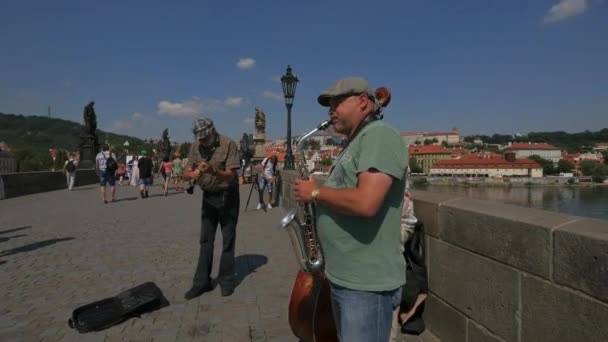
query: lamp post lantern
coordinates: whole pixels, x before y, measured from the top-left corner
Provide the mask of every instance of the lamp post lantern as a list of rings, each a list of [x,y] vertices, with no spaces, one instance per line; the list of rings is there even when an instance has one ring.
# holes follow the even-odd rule
[[[281,77],[281,81],[287,109],[287,147],[285,159],[285,165],[284,169],[291,170],[295,170],[294,163],[294,157],[291,144],[292,140],[291,133],[291,111],[295,94],[296,86],[299,79],[293,75],[291,67],[288,65],[286,72],[286,74]]]

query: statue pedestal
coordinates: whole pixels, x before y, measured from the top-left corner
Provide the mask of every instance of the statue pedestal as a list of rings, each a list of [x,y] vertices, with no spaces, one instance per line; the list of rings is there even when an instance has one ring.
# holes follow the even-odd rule
[[[261,162],[265,157],[266,159],[266,150],[265,146],[266,140],[265,134],[261,134],[257,133],[254,137],[254,142],[255,150],[254,155],[251,160],[252,164],[254,165]]]
[[[80,159],[78,167],[82,169],[95,169],[95,158],[98,152],[99,148],[96,135],[82,134],[81,133],[80,138],[79,149]]]

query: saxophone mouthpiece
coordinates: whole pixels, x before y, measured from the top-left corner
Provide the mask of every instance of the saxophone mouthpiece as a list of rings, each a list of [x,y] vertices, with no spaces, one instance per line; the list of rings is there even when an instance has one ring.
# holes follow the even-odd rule
[[[324,130],[328,128],[331,124],[331,120],[327,120],[322,122],[318,125],[317,129],[322,130]]]

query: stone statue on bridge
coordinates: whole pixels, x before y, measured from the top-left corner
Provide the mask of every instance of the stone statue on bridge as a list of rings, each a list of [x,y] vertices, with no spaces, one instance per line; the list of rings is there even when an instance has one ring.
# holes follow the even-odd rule
[[[255,107],[255,111],[256,111],[255,115],[255,119],[256,135],[261,135],[259,136],[265,135],[265,131],[266,123],[265,114],[261,108],[257,107]]]
[[[168,130],[167,128],[163,131],[162,136],[162,138],[160,144],[160,148],[162,155],[163,159],[167,158],[171,159],[171,151],[172,149],[170,139],[168,134]]]
[[[84,119],[84,125],[80,135],[79,150],[80,157],[79,168],[86,169],[94,168],[95,157],[100,150],[97,135],[96,136],[97,124],[96,115],[94,107],[94,101],[92,101],[85,106],[83,115]]]
[[[266,141],[265,131],[266,123],[265,114],[263,110],[259,107],[255,107],[255,126],[256,130],[254,136],[253,143],[254,141],[254,154],[252,160],[253,164],[264,159],[266,154],[265,150],[264,145]]]
[[[91,135],[95,135],[95,134],[97,127],[96,113],[93,107],[95,102],[91,101],[88,105],[85,106],[84,111],[84,133],[87,134]]]

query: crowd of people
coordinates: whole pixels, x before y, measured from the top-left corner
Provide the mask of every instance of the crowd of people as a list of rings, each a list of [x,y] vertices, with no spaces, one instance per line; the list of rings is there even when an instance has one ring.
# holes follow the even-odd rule
[[[116,183],[120,186],[131,186],[138,187],[142,199],[149,197],[149,190],[156,176],[163,176],[163,195],[167,197],[171,184],[175,192],[184,192],[184,185],[183,170],[187,160],[180,159],[180,153],[175,153],[173,161],[166,157],[159,163],[154,162],[148,155],[147,151],[143,149],[140,153],[128,158],[127,163],[123,160],[118,161],[116,154],[110,151],[109,145],[103,145],[101,151],[96,155],[94,165],[99,180],[100,194],[103,203],[116,202]],[[72,190],[75,183],[79,161],[75,154],[69,153],[63,166],[68,190]],[[110,188],[109,199],[106,195],[106,187]]]

